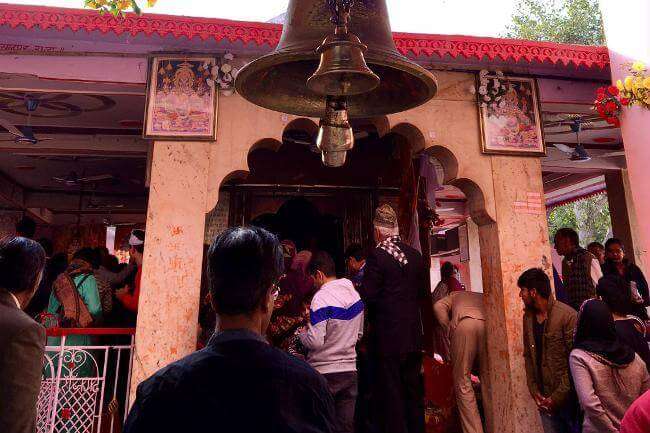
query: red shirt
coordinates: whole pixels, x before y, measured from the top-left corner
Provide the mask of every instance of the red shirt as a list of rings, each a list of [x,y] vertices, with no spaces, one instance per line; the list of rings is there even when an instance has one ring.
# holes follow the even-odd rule
[[[142,272],[142,268],[139,266],[135,279],[135,285],[134,289],[132,293],[127,293],[117,297],[119,301],[123,304],[125,308],[133,312],[137,312],[138,308],[138,304],[140,292],[140,288]]]
[[[634,402],[627,411],[621,423],[620,433],[646,433],[650,432],[650,391],[648,391]]]

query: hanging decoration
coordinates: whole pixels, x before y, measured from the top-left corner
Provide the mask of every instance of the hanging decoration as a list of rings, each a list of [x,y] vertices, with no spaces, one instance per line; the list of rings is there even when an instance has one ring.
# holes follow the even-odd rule
[[[620,93],[620,101],[623,106],[632,106],[637,105],[650,110],[650,75],[648,75],[646,65],[642,62],[638,61],[628,65],[629,74],[622,80],[617,81],[616,86]]]
[[[126,10],[130,9],[139,16],[142,13],[141,8],[135,0],[85,0],[84,4],[86,8],[94,9],[102,13],[109,13],[114,16],[118,16],[123,15]],[[157,0],[147,0],[147,7],[153,7],[156,3]]]
[[[624,98],[619,99],[620,97],[620,92],[618,87],[614,86],[609,86],[605,87],[601,87],[597,89],[597,96],[594,107],[600,117],[605,120],[609,124],[619,128],[620,124],[620,120],[619,117],[621,113],[623,105],[627,105],[629,102]]]
[[[231,53],[226,53],[221,57],[216,59],[216,64],[210,64],[211,76],[218,87],[218,89],[223,96],[231,96],[235,91],[234,83],[238,70],[234,65],[235,56]],[[208,82],[208,85],[213,86],[213,82]]]
[[[470,86],[470,92],[474,94],[478,93],[478,101],[480,106],[484,108],[492,108],[503,107],[506,103],[504,97],[507,92],[505,77],[502,71],[497,71],[492,74],[487,70],[481,70],[479,74],[478,89],[474,86]]]
[[[624,107],[639,106],[646,109],[650,109],[650,77],[646,66],[643,62],[638,61],[627,64],[629,74],[622,79],[617,80],[616,85],[601,87],[597,89],[597,95],[594,104],[594,108],[602,119],[608,122],[607,123],[616,127],[620,127],[620,117]]]

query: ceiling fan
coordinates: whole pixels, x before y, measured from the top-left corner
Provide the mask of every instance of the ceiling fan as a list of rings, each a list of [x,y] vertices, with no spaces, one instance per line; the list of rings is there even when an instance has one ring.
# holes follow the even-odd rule
[[[52,177],[52,180],[70,187],[77,186],[81,186],[94,183],[106,181],[115,180],[116,178],[111,174],[106,174],[91,176],[85,176],[79,177],[75,171],[71,171],[70,173],[64,176],[56,176]]]
[[[8,131],[13,137],[13,139],[7,140],[0,140],[6,142],[14,142],[17,144],[30,144],[34,145],[41,141],[50,140],[53,138],[44,138],[40,139],[35,136],[31,123],[31,115],[38,107],[40,103],[39,99],[29,95],[25,95],[24,101],[28,116],[27,125],[20,127],[22,128],[17,127],[7,120],[0,117],[0,126]],[[0,106],[0,110],[4,107]]]
[[[592,160],[592,156],[590,155],[582,144],[580,134],[586,127],[589,128],[593,123],[589,121],[586,121],[584,116],[578,115],[566,115],[566,121],[562,121],[569,127],[569,131],[576,134],[577,145],[573,148],[564,144],[553,144],[554,147],[568,155],[570,160],[576,162],[586,162]],[[598,158],[603,158],[624,156],[624,151],[617,151],[608,153],[602,155],[598,155]]]
[[[562,134],[575,132],[576,125],[580,125],[580,131],[595,130],[602,130],[613,129],[613,126],[605,123],[598,114],[563,114],[552,114],[553,120],[544,120],[544,128],[561,128],[565,130],[548,132],[552,134]]]

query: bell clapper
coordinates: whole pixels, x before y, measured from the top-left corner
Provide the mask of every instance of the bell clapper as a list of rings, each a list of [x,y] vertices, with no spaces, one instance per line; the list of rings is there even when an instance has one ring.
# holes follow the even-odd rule
[[[325,117],[320,120],[320,126],[316,142],[318,148],[322,153],[322,160],[325,166],[332,167],[340,167],[345,164],[347,151],[351,150],[354,145],[354,134],[349,121],[346,98],[331,96],[327,96],[326,111]]]

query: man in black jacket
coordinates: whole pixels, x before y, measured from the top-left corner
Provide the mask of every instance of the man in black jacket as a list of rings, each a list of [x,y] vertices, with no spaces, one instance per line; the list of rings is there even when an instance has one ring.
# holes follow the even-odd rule
[[[360,292],[368,312],[370,354],[376,366],[373,397],[375,401],[378,427],[388,433],[424,433],[424,387],[422,373],[423,326],[420,311],[420,303],[430,297],[427,280],[429,276],[420,253],[402,242],[400,238],[396,213],[388,204],[377,208],[373,222],[377,246],[369,255],[366,261],[364,277]]]
[[[307,364],[269,345],[264,337],[278,292],[277,283],[283,271],[283,255],[277,238],[262,228],[231,228],[216,238],[208,253],[209,281],[213,304],[219,316],[219,328],[206,347],[161,370],[138,387],[136,400],[126,422],[125,433],[208,433],[328,433],[332,432],[335,419],[333,401],[324,378]]]

